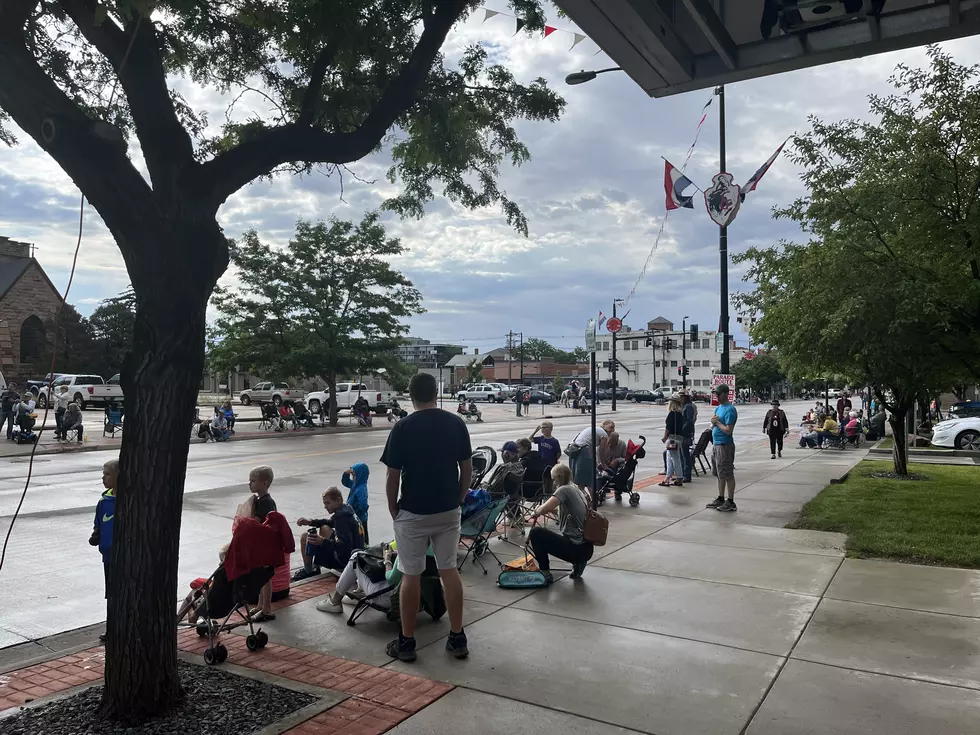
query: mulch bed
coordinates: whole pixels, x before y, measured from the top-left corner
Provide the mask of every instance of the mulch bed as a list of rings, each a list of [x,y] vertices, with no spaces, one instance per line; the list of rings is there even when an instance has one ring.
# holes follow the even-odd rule
[[[901,475],[891,472],[875,472],[870,474],[870,476],[875,478],[908,481],[927,481],[931,478],[929,476],[917,473],[910,473],[907,475]]]
[[[286,716],[316,701],[314,696],[218,670],[180,661],[178,667],[187,702],[167,717],[134,726],[126,726],[101,720],[96,717],[102,694],[102,686],[92,687],[74,696],[34,708],[26,709],[12,716],[0,719],[0,731],[6,735],[154,735],[173,735],[177,733],[193,733],[197,735],[245,735],[280,720]]]

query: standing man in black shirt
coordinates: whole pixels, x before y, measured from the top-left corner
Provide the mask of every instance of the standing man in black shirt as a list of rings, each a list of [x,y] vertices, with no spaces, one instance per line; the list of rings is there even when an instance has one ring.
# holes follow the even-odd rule
[[[451,627],[446,647],[457,658],[465,658],[468,654],[466,637],[462,627],[463,590],[456,564],[460,530],[460,506],[470,484],[472,474],[471,443],[465,423],[458,417],[437,407],[437,385],[434,376],[420,373],[412,377],[409,393],[416,411],[393,426],[380,461],[387,466],[386,491],[389,510],[394,521],[394,532],[398,553],[397,563],[403,574],[400,590],[401,631],[397,640],[391,642],[386,649],[387,654],[402,661],[416,660],[415,624],[420,603],[421,587],[420,577],[426,566],[426,556],[430,545],[442,581]]]

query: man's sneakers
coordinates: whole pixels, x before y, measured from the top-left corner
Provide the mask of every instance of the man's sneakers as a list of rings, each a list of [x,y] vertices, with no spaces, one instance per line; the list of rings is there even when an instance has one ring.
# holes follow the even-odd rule
[[[723,496],[718,496],[716,499],[706,505],[706,508],[713,508],[722,512],[733,512],[737,510],[737,507],[734,500],[728,500]]]
[[[733,500],[725,500],[723,504],[717,507],[716,510],[723,512],[733,512],[737,511],[737,506]]]
[[[339,614],[343,612],[342,598],[338,597],[335,592],[332,592],[322,601],[316,605],[316,610],[323,612]]]
[[[776,459],[776,454],[772,454],[771,457],[771,459]]]
[[[320,575],[321,571],[319,567],[315,567],[311,570],[309,570],[302,568],[292,575],[292,581],[296,582]]]
[[[782,456],[781,451],[782,450],[778,451],[778,457],[781,458]]]
[[[469,652],[467,645],[467,641],[465,631],[461,630],[458,634],[451,631],[447,639],[446,648],[456,659],[463,659],[467,657]]]
[[[398,659],[403,662],[414,662],[417,658],[415,637],[405,638],[400,632],[398,638],[387,645],[386,649],[386,653],[389,657]]]

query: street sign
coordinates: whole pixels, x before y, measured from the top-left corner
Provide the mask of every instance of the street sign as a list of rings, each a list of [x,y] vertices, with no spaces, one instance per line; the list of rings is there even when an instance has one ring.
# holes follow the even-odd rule
[[[743,358],[748,361],[754,360],[755,356],[755,355],[752,351],[748,351],[744,353]]]
[[[622,328],[622,320],[616,317],[612,317],[606,321],[606,327],[607,331],[614,334],[619,332]]]
[[[716,334],[716,352],[719,354],[723,353],[725,344],[726,335],[720,332]]]
[[[722,384],[728,385],[730,390],[729,392],[734,396],[735,390],[735,375],[731,374],[716,374],[712,376],[712,389],[713,389]]]
[[[588,320],[585,334],[586,352],[596,352],[596,318],[592,318]]]

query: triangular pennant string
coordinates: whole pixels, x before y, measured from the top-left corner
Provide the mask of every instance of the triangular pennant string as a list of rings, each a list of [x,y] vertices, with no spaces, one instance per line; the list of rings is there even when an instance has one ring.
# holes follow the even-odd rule
[[[515,36],[522,30],[525,25],[525,21],[520,18],[516,18],[516,27]]]
[[[483,22],[485,22],[489,19],[501,14],[499,11],[489,10],[491,9],[485,9],[485,16]]]
[[[570,52],[576,46],[587,38],[585,35],[573,32],[573,42],[569,50]]]
[[[546,38],[551,34],[558,30],[557,28],[546,25],[544,29],[544,37]]]

